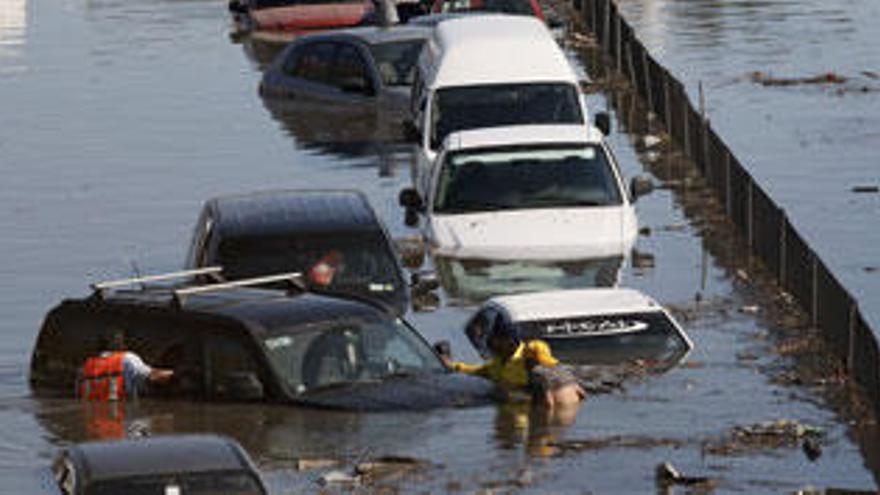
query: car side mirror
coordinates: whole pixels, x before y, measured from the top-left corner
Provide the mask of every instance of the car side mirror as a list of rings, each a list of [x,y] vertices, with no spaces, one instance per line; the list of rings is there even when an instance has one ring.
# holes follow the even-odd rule
[[[605,135],[607,136],[610,132],[611,125],[610,120],[610,115],[606,112],[599,112],[595,114],[594,121],[595,126]]]
[[[419,211],[423,211],[424,207],[423,200],[414,188],[404,188],[399,195],[399,205],[410,210]]]
[[[439,280],[435,272],[429,271],[423,271],[421,272],[415,272],[411,274],[411,287],[414,293],[419,294],[434,291],[440,287]]]
[[[632,200],[635,201],[640,197],[648,194],[652,192],[654,188],[653,182],[646,176],[640,175],[632,178],[630,185],[630,192]]]
[[[412,142],[417,143],[421,141],[421,135],[412,119],[405,119],[403,123],[403,131],[404,137],[408,142]]]
[[[434,351],[440,356],[446,357],[451,359],[452,356],[451,351],[451,347],[449,341],[445,340],[434,342],[433,347]]]

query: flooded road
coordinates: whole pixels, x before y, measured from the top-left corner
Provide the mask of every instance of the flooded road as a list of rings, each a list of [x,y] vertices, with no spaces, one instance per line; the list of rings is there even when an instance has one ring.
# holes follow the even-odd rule
[[[880,4],[872,0],[840,1],[726,1],[622,0],[620,8],[648,50],[684,84],[693,101],[698,103],[699,83],[703,82],[708,114],[712,124],[744,166],[787,213],[802,234],[859,303],[863,313],[877,332],[880,322],[880,193],[853,193],[853,187],[880,185],[876,156],[880,145],[880,32],[873,21],[880,13]],[[831,79],[834,83],[788,84],[808,78]]]
[[[419,233],[405,226],[396,195],[411,182],[409,148],[361,121],[328,123],[299,112],[269,109],[257,95],[261,47],[231,42],[225,1],[5,0],[0,8],[0,232],[1,315],[0,331],[0,493],[38,493],[46,488],[48,462],[59,446],[90,438],[90,416],[77,401],[32,399],[26,380],[30,353],[44,313],[65,297],[87,295],[87,283],[141,273],[156,273],[179,269],[202,201],[212,196],[271,188],[362,188],[396,238]],[[874,489],[875,477],[846,424],[810,389],[775,383],[766,370],[786,365],[768,339],[768,322],[759,315],[737,311],[756,297],[706,247],[700,230],[671,189],[663,188],[637,203],[640,223],[652,232],[638,241],[637,250],[654,258],[650,265],[623,263],[615,277],[674,307],[696,346],[681,366],[662,374],[632,378],[623,389],[591,397],[574,418],[547,418],[513,407],[491,407],[423,413],[375,414],[329,413],[279,406],[178,403],[146,400],[126,411],[127,426],[156,433],[206,431],[228,434],[240,441],[261,466],[274,493],[317,492],[320,471],[296,471],[296,458],[333,457],[351,464],[359,458],[384,455],[410,456],[428,461],[427,467],[399,481],[403,491],[466,492],[493,487],[531,493],[642,493],[655,491],[654,466],[669,459],[684,473],[718,478],[720,492],[789,492],[809,486]],[[513,280],[529,284],[566,275],[557,267],[530,268],[531,278],[504,266],[470,271],[456,265],[444,272],[446,288],[438,312],[413,314],[412,320],[429,341],[450,339],[455,356],[472,362],[478,359],[460,332],[464,321],[481,298],[504,289]],[[796,445],[731,455],[706,454],[703,443],[723,438],[733,426],[790,417],[824,430],[822,457],[810,462]],[[614,133],[610,140],[627,178],[644,171],[626,134]],[[590,267],[580,270],[586,280],[615,280],[614,263],[593,277]],[[591,108],[604,108],[602,96],[590,99]],[[576,447],[589,438],[598,442],[594,448]]]

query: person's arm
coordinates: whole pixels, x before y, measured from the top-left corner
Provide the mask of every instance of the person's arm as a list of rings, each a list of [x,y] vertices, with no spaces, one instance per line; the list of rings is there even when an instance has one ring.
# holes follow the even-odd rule
[[[487,365],[485,364],[481,364],[477,365],[454,361],[446,355],[441,354],[440,357],[444,364],[450,369],[456,372],[484,376],[486,371]]]
[[[126,357],[129,365],[135,377],[141,380],[145,380],[154,383],[164,383],[171,379],[174,373],[171,369],[158,368],[149,366],[136,354],[132,352],[128,352]]]

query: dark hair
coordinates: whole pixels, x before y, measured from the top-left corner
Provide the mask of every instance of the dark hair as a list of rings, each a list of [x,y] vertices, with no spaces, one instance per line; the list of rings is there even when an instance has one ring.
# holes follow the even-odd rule
[[[503,337],[508,339],[515,344],[519,344],[521,340],[518,330],[515,326],[501,317],[497,317],[494,322],[489,338],[501,338]]]

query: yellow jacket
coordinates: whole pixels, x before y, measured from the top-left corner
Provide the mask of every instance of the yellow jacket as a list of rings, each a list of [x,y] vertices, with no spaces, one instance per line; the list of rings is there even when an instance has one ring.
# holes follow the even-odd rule
[[[458,362],[453,363],[453,370],[460,372],[481,376],[491,380],[500,386],[509,389],[526,387],[528,383],[528,372],[525,361],[530,358],[538,364],[551,367],[558,365],[558,360],[554,358],[547,343],[540,340],[532,340],[520,344],[512,356],[504,362],[499,358],[494,358],[481,365],[474,365]]]

